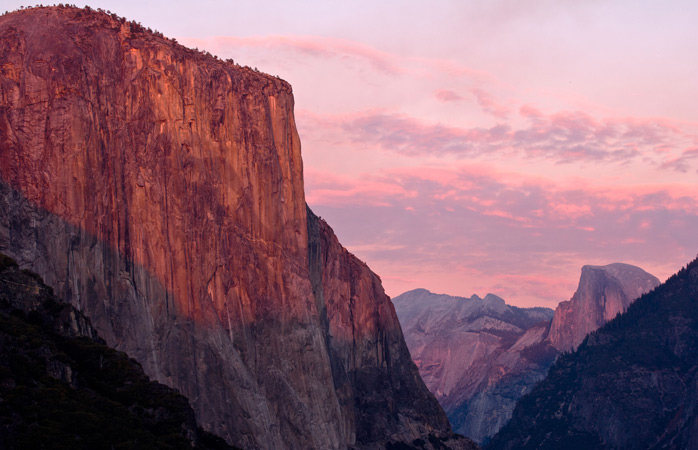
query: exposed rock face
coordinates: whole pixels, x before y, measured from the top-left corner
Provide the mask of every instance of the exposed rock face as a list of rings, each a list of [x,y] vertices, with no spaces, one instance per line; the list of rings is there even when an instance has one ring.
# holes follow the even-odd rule
[[[425,382],[445,409],[456,431],[480,442],[493,435],[509,418],[517,400],[545,375],[557,352],[544,341],[554,311],[546,308],[525,309],[509,306],[499,297],[489,294],[483,299],[476,296],[465,298],[434,294],[424,289],[418,289],[403,294],[393,299],[396,311],[403,327],[407,344]]]
[[[698,347],[698,259],[663,284],[634,302],[626,312],[589,336],[574,353],[562,355],[551,368],[547,377],[519,402],[511,420],[493,439],[488,449],[551,449],[569,448],[626,449],[698,449]]]
[[[624,312],[631,303],[637,298],[660,284],[659,279],[639,268],[628,264],[615,263],[604,266],[583,266],[578,288],[570,301],[561,302],[556,310],[550,329],[550,335],[549,339],[552,345],[561,351],[567,351],[574,350],[583,341],[587,334],[597,329],[620,313]]]
[[[414,434],[415,428],[419,435],[426,435],[431,431],[427,426],[439,430],[449,429],[448,420],[435,399],[431,396],[414,394],[427,390],[411,359],[390,300],[384,292],[379,279],[368,267],[342,247],[329,226],[308,210],[310,274],[314,293],[332,364],[332,374],[344,424],[347,430],[357,430],[357,441],[372,442],[385,439],[387,430],[393,432],[389,439],[398,440],[402,436]]]
[[[306,213],[299,139],[295,128],[292,89],[285,81],[191,51],[115,16],[80,9],[52,7],[18,11],[0,19],[0,249],[41,275],[57,294],[87,314],[107,343],[139,360],[148,375],[186,394],[204,427],[245,448],[275,449],[373,447],[387,441],[410,442],[429,432],[444,438],[451,434],[447,420],[422,383],[408,355],[394,311],[376,276],[340,246],[328,226]]]
[[[638,267],[619,262],[604,266],[583,266],[577,291],[570,301],[561,302],[555,312],[544,308],[523,309],[509,306],[500,298],[490,294],[483,299],[476,296],[464,298],[433,294],[420,288],[394,298],[395,308],[404,330],[406,342],[427,386],[444,408],[455,430],[481,443],[486,442],[508,421],[518,400],[545,377],[550,366],[561,351],[568,351],[580,344],[588,333],[594,331],[628,307],[635,298],[660,284],[656,278]]]

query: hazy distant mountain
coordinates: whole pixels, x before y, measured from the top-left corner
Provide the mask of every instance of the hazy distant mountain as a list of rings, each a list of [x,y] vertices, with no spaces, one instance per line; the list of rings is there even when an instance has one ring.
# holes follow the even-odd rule
[[[400,320],[408,347],[428,388],[434,393],[446,411],[456,431],[479,442],[491,435],[505,423],[514,407],[516,400],[534,383],[543,377],[557,352],[544,342],[553,313],[550,308],[519,308],[507,305],[503,299],[491,294],[481,298],[477,296],[466,298],[435,294],[423,289],[416,289],[394,298],[393,302]]]
[[[636,298],[660,283],[654,276],[637,267],[626,264],[615,263],[604,266],[583,266],[577,290],[570,301],[561,302],[555,312],[546,308],[523,309],[507,305],[503,299],[489,293],[483,300],[477,296],[467,298],[438,295],[422,289],[407,292],[393,299],[408,347],[427,386],[442,404],[456,431],[484,443],[508,421],[518,399],[542,379],[559,352],[569,350],[579,344],[587,333],[596,329],[625,309]]]
[[[511,420],[493,439],[489,447],[493,449],[694,449],[698,448],[698,260],[695,260],[661,285],[632,304],[625,313],[589,336],[574,353],[562,355],[552,367],[546,379],[518,403]]]

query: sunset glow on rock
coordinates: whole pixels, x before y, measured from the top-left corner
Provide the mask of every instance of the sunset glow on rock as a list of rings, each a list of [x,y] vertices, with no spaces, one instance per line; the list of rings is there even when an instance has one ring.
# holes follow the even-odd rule
[[[693,231],[698,225],[698,115],[691,99],[698,97],[696,54],[698,5],[680,3],[643,5],[628,1],[602,2],[474,2],[446,1],[427,7],[418,2],[354,2],[350,5],[329,5],[315,0],[290,4],[276,1],[192,4],[100,0],[87,3],[142,21],[187,45],[281,77],[292,84],[296,101],[296,121],[303,146],[304,176],[307,201],[333,227],[344,244],[380,275],[390,296],[418,287],[456,295],[493,292],[520,306],[554,306],[575,287],[578,266],[623,261],[643,267],[663,280],[698,251],[698,239]],[[12,0],[7,8],[19,7],[19,0]]]

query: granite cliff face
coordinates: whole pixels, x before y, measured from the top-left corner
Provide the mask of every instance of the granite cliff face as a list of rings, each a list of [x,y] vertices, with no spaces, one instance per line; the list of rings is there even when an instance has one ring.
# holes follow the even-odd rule
[[[489,294],[483,299],[476,296],[464,298],[433,294],[423,289],[414,290],[396,297],[393,301],[405,334],[406,342],[427,386],[444,408],[455,430],[481,443],[486,442],[508,421],[518,400],[546,376],[548,369],[560,352],[572,350],[589,334],[626,309],[637,297],[660,284],[657,279],[640,268],[626,264],[615,263],[604,266],[583,266],[578,288],[570,301],[561,302],[555,312],[545,308],[522,309],[507,305],[501,298]]]
[[[549,339],[552,345],[560,351],[567,351],[574,350],[583,341],[587,334],[597,329],[620,313],[624,312],[633,301],[643,294],[660,284],[659,279],[639,268],[628,264],[615,263],[604,266],[583,266],[578,288],[571,300],[560,303],[556,310],[551,324]]]
[[[448,439],[452,432],[442,411],[422,383],[406,349],[395,313],[376,276],[339,245],[330,228],[305,210],[300,142],[295,127],[291,87],[284,81],[182,47],[134,23],[97,11],[52,7],[17,11],[0,19],[0,249],[43,277],[59,296],[87,314],[107,343],[139,360],[148,375],[186,394],[203,426],[244,448],[372,448],[389,441],[410,442],[430,434],[435,439]],[[454,448],[468,443],[452,441]]]
[[[493,439],[488,448],[495,449],[678,449],[698,449],[698,278],[698,259],[628,307],[627,311],[590,335],[575,352],[562,355],[551,368],[547,377],[519,402],[511,420]]]
[[[523,309],[508,305],[499,297],[489,294],[484,299],[477,296],[465,298],[434,294],[424,289],[417,289],[403,294],[393,299],[396,311],[403,327],[407,344],[427,386],[443,406],[456,431],[481,442],[493,435],[509,418],[517,400],[545,375],[557,352],[545,341],[553,311],[546,308]]]

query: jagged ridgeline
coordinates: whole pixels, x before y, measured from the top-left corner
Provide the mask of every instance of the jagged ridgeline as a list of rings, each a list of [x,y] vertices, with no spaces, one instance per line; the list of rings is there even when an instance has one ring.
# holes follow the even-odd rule
[[[178,390],[188,398],[202,427],[245,449],[320,449],[373,448],[389,444],[464,447],[470,443],[454,435],[443,411],[423,383],[409,356],[393,307],[375,274],[341,246],[330,227],[306,210],[300,144],[293,113],[294,101],[291,86],[283,80],[186,48],[140,25],[105,12],[69,7],[38,7],[9,13],[0,18],[0,250],[42,277],[60,298],[86,314],[106,343],[136,359],[149,377]]]
[[[563,354],[551,368],[547,377],[519,402],[510,421],[492,440],[487,449],[691,449],[698,448],[698,260],[694,260],[664,283],[634,302],[627,311],[587,337],[576,352]]]
[[[507,305],[503,299],[491,294],[484,297],[463,298],[431,293],[421,288],[396,297],[393,301],[404,331],[407,344],[425,382],[444,408],[455,430],[481,443],[485,443],[509,420],[518,400],[544,378],[558,354],[577,347],[588,333],[595,330],[624,310],[639,296],[660,284],[658,279],[640,268],[628,264],[615,263],[603,266],[583,265],[577,290],[569,301],[561,302],[554,312],[545,308],[522,309]]]
[[[481,298],[477,296],[465,298],[433,293],[420,289],[405,293],[393,299],[411,353],[427,386],[440,402],[456,431],[480,443],[492,436],[508,420],[517,400],[545,375],[557,352],[546,340],[554,310],[543,308],[524,309],[507,305],[503,299],[491,294]]]
[[[56,449],[144,448],[161,449],[232,449],[222,439],[207,433],[197,427],[193,411],[186,398],[173,389],[149,380],[138,363],[127,356],[106,346],[84,315],[71,306],[58,300],[36,274],[19,269],[15,261],[0,253],[0,449]]]

